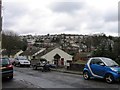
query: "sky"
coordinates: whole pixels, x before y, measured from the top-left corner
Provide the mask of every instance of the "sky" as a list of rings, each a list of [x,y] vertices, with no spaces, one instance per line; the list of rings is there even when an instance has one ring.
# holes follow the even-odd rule
[[[21,35],[25,35],[29,34],[36,35],[55,34],[63,34],[61,33],[70,34],[84,34],[82,35],[89,34],[93,34],[104,33],[107,35],[117,36],[118,34],[118,4],[119,0],[5,0],[1,3],[3,3],[3,15],[2,13],[3,19],[3,30],[11,30]]]

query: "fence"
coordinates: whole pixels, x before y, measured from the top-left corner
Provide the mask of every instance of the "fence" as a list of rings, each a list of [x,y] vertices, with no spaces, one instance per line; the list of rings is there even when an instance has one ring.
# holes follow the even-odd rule
[[[83,71],[85,64],[70,64],[70,68],[69,66],[68,70],[79,71]]]

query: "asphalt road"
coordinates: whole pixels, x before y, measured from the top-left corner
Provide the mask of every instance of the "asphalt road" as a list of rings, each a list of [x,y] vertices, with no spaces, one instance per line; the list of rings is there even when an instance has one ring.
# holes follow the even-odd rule
[[[119,88],[120,90],[120,83],[108,84],[103,80],[96,79],[88,80],[84,80],[82,76],[80,75],[71,74],[59,72],[52,71],[48,72],[42,72],[39,70],[32,70],[31,68],[25,67],[14,67],[14,76],[13,80],[3,80],[2,87],[3,88]]]

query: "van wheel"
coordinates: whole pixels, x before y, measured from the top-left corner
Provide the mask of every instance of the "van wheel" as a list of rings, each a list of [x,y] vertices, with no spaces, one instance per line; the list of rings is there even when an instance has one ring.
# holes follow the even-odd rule
[[[89,80],[90,78],[88,71],[84,71],[83,74],[83,76],[85,80]]]
[[[21,67],[21,65],[22,64],[18,63],[18,66]]]
[[[105,77],[105,81],[110,84],[114,82],[114,78],[112,74],[107,74]]]
[[[33,70],[37,70],[37,66],[33,66]]]

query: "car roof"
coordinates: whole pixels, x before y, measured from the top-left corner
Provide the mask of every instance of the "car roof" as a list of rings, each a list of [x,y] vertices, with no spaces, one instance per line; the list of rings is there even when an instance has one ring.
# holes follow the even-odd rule
[[[103,57],[92,57],[89,59],[109,59],[111,58]]]

